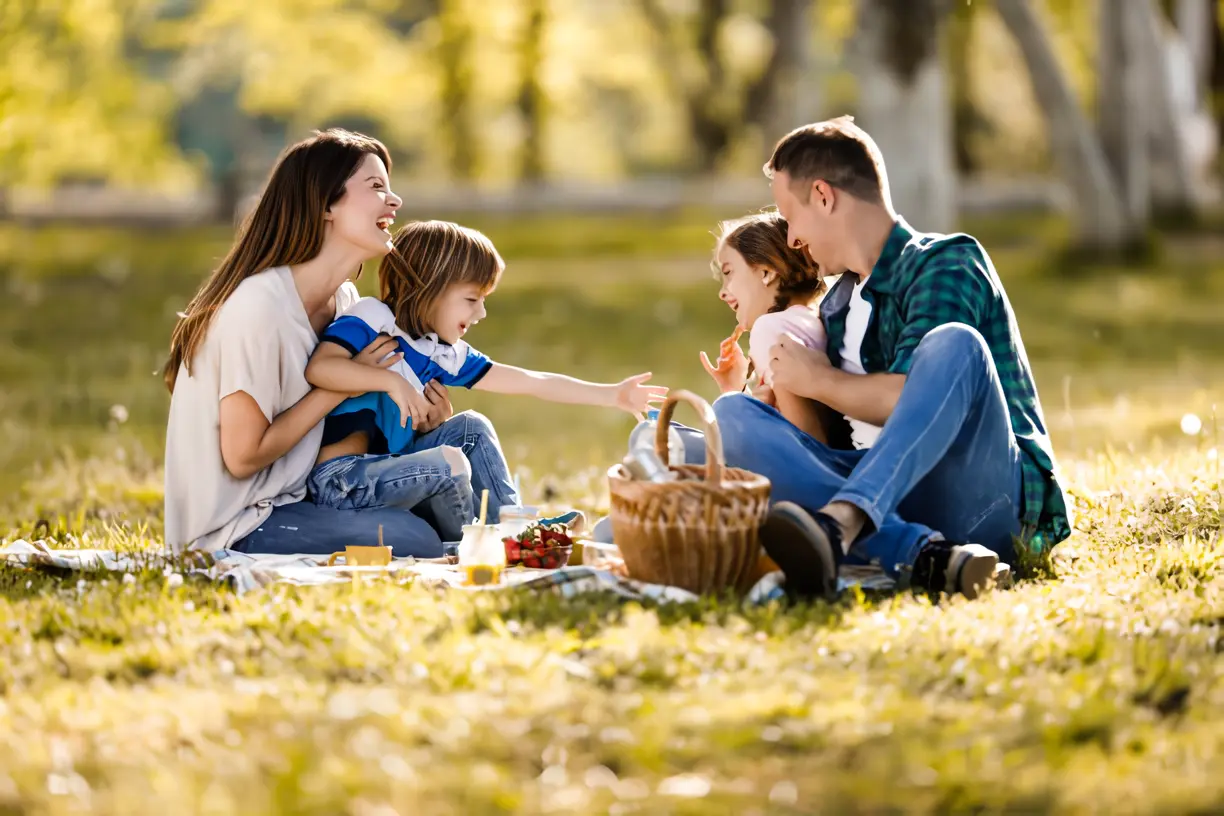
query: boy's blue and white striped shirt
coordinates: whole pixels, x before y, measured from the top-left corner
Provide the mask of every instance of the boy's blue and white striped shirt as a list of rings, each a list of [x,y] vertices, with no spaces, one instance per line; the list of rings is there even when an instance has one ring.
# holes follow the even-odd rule
[[[382,333],[395,338],[403,359],[390,369],[409,381],[418,392],[423,392],[425,384],[436,379],[445,386],[471,388],[485,376],[493,364],[489,358],[461,340],[452,345],[443,342],[434,332],[415,338],[400,329],[390,308],[377,298],[367,297],[361,299],[335,319],[320,336],[320,342],[332,342],[355,354],[365,348]],[[398,406],[383,392],[374,392],[347,399],[331,412],[331,417],[372,409],[379,429],[385,435],[388,451],[395,453],[407,450],[415,435],[411,427],[400,428]]]

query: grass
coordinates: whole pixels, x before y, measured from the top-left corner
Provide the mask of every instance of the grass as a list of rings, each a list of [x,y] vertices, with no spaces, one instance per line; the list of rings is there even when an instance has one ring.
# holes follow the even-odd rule
[[[1224,259],[1210,241],[1169,240],[1152,267],[1096,268],[1071,277],[1046,265],[1042,249],[1057,223],[1016,232],[984,223],[1036,368],[1049,426],[1077,508],[1078,532],[1013,590],[976,602],[850,596],[834,606],[740,608],[722,600],[672,608],[511,595],[476,598],[389,583],[306,589],[275,587],[242,596],[174,574],[64,575],[0,569],[0,813],[428,813],[539,812],[744,813],[1010,811],[1208,813],[1224,807],[1224,547],[1219,538],[1222,489],[1213,406],[1222,398]],[[0,229],[0,266],[7,297],[0,299],[0,534],[48,536],[60,546],[158,547],[161,522],[160,462],[166,397],[155,375],[174,314],[224,243],[225,234]],[[537,224],[486,224],[511,267],[472,342],[499,359],[611,378],[650,368],[663,383],[709,393],[696,350],[713,348],[729,326],[703,256],[713,218],[679,213],[659,235],[614,219],[571,226],[576,234],[606,236],[586,255]],[[601,471],[622,448],[632,420],[610,413],[461,394],[456,408],[477,407],[493,418],[531,500],[606,508]],[[1192,438],[1179,429],[1185,413],[1199,415],[1205,428]]]

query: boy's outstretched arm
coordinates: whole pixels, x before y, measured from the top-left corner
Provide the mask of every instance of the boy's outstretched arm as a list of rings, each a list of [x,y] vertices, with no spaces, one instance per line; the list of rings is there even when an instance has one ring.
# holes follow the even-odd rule
[[[496,393],[534,396],[540,399],[560,403],[615,407],[640,416],[653,404],[666,397],[668,389],[662,386],[646,385],[652,373],[639,374],[614,384],[592,383],[560,374],[528,370],[495,362],[488,371],[473,385],[474,389]]]

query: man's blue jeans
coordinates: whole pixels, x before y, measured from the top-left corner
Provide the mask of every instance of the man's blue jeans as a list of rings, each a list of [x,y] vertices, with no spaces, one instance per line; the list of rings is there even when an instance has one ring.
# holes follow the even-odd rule
[[[911,368],[896,407],[874,445],[869,450],[838,450],[829,448],[787,422],[776,409],[741,394],[724,395],[714,404],[728,464],[766,475],[772,482],[771,501],[791,501],[813,512],[833,501],[848,502],[862,509],[871,521],[851,549],[846,563],[879,565],[893,578],[906,578],[921,548],[936,532],[948,540],[985,544],[1007,562],[1014,561],[1013,536],[1019,533],[1022,483],[1019,448],[1012,431],[1004,393],[989,350],[979,332],[963,324],[945,324],[926,335],[914,351]],[[697,433],[681,431],[686,438],[686,461],[704,461],[704,442]]]

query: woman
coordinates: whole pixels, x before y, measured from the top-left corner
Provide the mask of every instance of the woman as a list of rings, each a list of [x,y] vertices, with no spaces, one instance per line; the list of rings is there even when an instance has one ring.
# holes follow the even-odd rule
[[[402,202],[389,188],[390,158],[384,146],[374,139],[342,130],[328,130],[289,147],[274,168],[265,191],[227,256],[197,293],[174,329],[164,375],[172,394],[166,442],[165,539],[170,549],[212,552],[226,548],[247,552],[328,554],[351,544],[375,544],[381,534],[396,556],[436,557],[442,554],[441,540],[425,521],[400,508],[336,510],[306,501],[306,480],[319,454],[323,417],[349,395],[310,388],[303,373],[322,329],[359,297],[348,277],[365,261],[384,256],[392,247],[389,229]],[[379,338],[356,356],[363,364],[387,367],[399,361],[392,338]],[[404,479],[450,477],[433,464],[425,470],[405,457]],[[434,415],[425,422],[435,427],[451,410],[443,391],[433,390]]]

